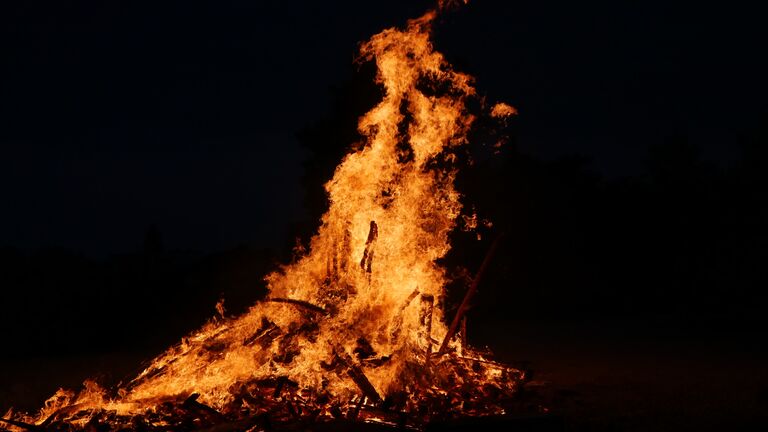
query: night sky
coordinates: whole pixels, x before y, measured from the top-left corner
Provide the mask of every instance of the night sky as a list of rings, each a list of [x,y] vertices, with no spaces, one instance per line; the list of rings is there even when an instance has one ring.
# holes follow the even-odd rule
[[[208,252],[226,249],[241,243],[259,247],[286,244],[290,224],[308,216],[303,208],[302,163],[314,155],[295,138],[302,129],[330,115],[332,88],[342,86],[353,72],[357,44],[384,28],[418,15],[432,3],[424,1],[352,2],[326,1],[106,1],[4,1],[0,7],[3,52],[0,88],[0,245],[29,249],[60,247],[96,256],[140,249],[148,226],[156,225],[168,248]],[[476,76],[478,90],[492,101],[505,100],[520,109],[517,143],[522,151],[544,160],[580,154],[594,171],[611,178],[643,175],[648,146],[682,134],[699,148],[703,158],[728,167],[741,158],[736,143],[757,135],[765,108],[767,66],[763,14],[747,3],[731,2],[708,5],[701,2],[587,2],[477,1],[444,17],[436,27],[436,46],[460,69]]]

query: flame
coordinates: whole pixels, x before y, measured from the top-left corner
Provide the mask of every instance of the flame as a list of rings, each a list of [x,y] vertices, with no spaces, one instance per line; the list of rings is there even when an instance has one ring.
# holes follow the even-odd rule
[[[506,118],[517,114],[517,110],[513,107],[505,103],[501,102],[493,106],[491,110],[491,116],[498,118]]]
[[[354,384],[322,369],[321,365],[343,351],[350,356],[359,339],[367,339],[375,352],[391,355],[392,361],[367,373],[371,383],[381,395],[400,387],[401,370],[415,352],[426,353],[428,341],[419,337],[419,308],[407,300],[412,293],[441,299],[446,274],[435,262],[449,250],[448,236],[462,207],[453,185],[454,170],[437,168],[451,159],[450,148],[463,144],[473,117],[466,113],[464,99],[473,93],[470,77],[450,70],[442,55],[434,51],[428,34],[435,12],[409,22],[406,30],[387,29],[361,46],[362,58],[375,61],[378,68],[377,81],[385,87],[384,99],[358,122],[366,141],[361,149],[345,157],[326,186],[331,205],[316,236],[311,241],[310,253],[276,273],[267,276],[271,298],[296,299],[334,311],[332,318],[317,321],[318,329],[292,340],[297,355],[288,363],[270,361],[274,345],[258,350],[243,344],[267,320],[283,330],[300,324],[308,312],[292,304],[268,302],[256,304],[247,314],[235,320],[211,324],[154,362],[138,379],[127,400],[142,400],[170,394],[201,393],[201,401],[218,407],[227,400],[231,385],[259,376],[286,376],[303,387],[320,388],[325,385],[334,394],[350,397],[359,391]],[[451,86],[451,96],[430,96],[418,88],[423,79]],[[441,339],[446,331],[439,308],[435,309],[430,337]],[[213,343],[227,346],[213,354],[205,347]],[[164,371],[155,377],[147,376],[158,369]]]
[[[38,424],[66,406],[106,410],[122,415],[136,415],[153,409],[164,401],[198,393],[197,402],[222,410],[235,399],[237,386],[282,376],[302,389],[327,395],[331,400],[346,401],[363,395],[369,400],[414,390],[415,383],[423,380],[432,354],[447,332],[441,307],[446,281],[446,271],[435,262],[450,250],[449,237],[463,208],[453,184],[456,173],[456,150],[467,142],[466,135],[474,119],[465,106],[468,98],[475,94],[472,77],[453,70],[430,41],[431,26],[438,12],[433,9],[420,18],[409,21],[404,29],[389,28],[360,46],[361,59],[375,62],[378,69],[376,80],[384,88],[384,100],[360,118],[358,128],[365,140],[358,150],[346,155],[325,187],[331,204],[316,235],[312,238],[309,252],[267,277],[270,296],[237,318],[224,318],[223,304],[216,305],[220,315],[152,361],[146,369],[110,399],[92,383],[79,396],[60,390],[32,420]],[[477,385],[501,381],[504,369],[488,366],[473,375]],[[449,345],[453,351],[483,362],[456,338]],[[493,109],[493,116],[513,115],[515,109],[502,103]],[[466,223],[471,227],[478,225],[475,214]],[[440,2],[439,10],[452,2]],[[450,370],[462,367],[451,363]]]

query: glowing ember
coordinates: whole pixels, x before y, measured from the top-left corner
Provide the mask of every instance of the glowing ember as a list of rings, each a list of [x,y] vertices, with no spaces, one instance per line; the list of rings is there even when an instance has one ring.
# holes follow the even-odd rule
[[[124,427],[167,428],[180,418],[193,418],[200,422],[243,420],[243,430],[256,425],[264,415],[274,422],[294,417],[321,421],[344,417],[360,420],[419,425],[438,417],[502,414],[504,396],[511,396],[522,378],[521,372],[487,361],[461,343],[463,334],[450,339],[444,351],[437,353],[447,332],[441,306],[446,282],[445,271],[434,262],[450,249],[448,238],[461,212],[460,196],[453,187],[455,150],[464,143],[474,117],[466,112],[465,100],[474,93],[471,77],[452,70],[430,43],[430,28],[437,11],[431,11],[400,29],[386,29],[361,46],[362,58],[376,62],[379,81],[385,91],[383,100],[359,120],[359,129],[366,139],[361,148],[345,157],[326,186],[331,203],[307,255],[267,277],[271,294],[240,317],[215,319],[154,360],[139,376],[112,395],[90,382],[79,395],[60,390],[36,416],[15,415],[15,420],[36,425],[62,423],[77,427],[96,421]],[[516,113],[513,107],[501,103],[493,108],[491,115],[503,118]]]

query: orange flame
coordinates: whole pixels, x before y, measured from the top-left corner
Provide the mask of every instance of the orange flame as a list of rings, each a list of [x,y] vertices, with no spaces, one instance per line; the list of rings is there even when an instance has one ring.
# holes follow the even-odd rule
[[[296,263],[268,276],[270,297],[301,300],[333,311],[333,317],[318,322],[319,328],[311,339],[298,337],[295,357],[288,363],[271,362],[272,346],[259,351],[241,343],[257,331],[265,318],[284,330],[299,324],[307,312],[291,304],[268,302],[257,304],[245,315],[232,321],[212,323],[157,360],[137,381],[124,400],[135,401],[164,395],[201,393],[201,401],[217,406],[227,401],[230,385],[260,376],[287,376],[303,387],[327,387],[331,393],[348,398],[359,391],[353,383],[322,370],[321,364],[342,350],[351,355],[358,339],[368,338],[375,352],[391,355],[391,362],[366,372],[371,382],[381,395],[400,385],[401,370],[415,353],[426,353],[428,341],[419,337],[419,307],[406,301],[414,292],[440,299],[445,281],[444,270],[434,263],[449,250],[448,236],[462,207],[453,186],[454,170],[437,168],[440,162],[451,162],[450,148],[462,144],[473,118],[465,111],[464,98],[474,92],[470,77],[450,70],[442,55],[432,50],[429,33],[434,11],[409,23],[406,30],[387,29],[361,46],[362,57],[375,61],[379,71],[377,79],[385,88],[384,100],[359,120],[359,130],[366,138],[366,145],[345,157],[326,186],[331,204],[317,235],[311,241],[310,253],[300,258]],[[419,89],[421,79],[451,86],[451,96],[432,96]],[[441,339],[447,332],[437,307],[429,337]],[[226,345],[221,353],[209,354],[205,347],[213,343]],[[161,374],[149,377],[152,372],[163,369]]]
[[[435,263],[450,250],[448,235],[455,227],[461,209],[460,194],[452,187],[456,171],[454,150],[466,142],[466,135],[473,120],[464,103],[474,92],[471,76],[453,71],[440,53],[434,51],[430,38],[431,26],[437,12],[432,10],[420,18],[409,21],[405,29],[389,28],[361,45],[361,58],[375,62],[378,69],[377,81],[384,88],[384,100],[359,119],[359,130],[365,139],[364,145],[344,158],[325,187],[331,203],[308,253],[267,277],[270,295],[237,319],[218,317],[168,350],[110,400],[93,384],[77,397],[60,390],[33,421],[40,423],[57,409],[73,404],[131,415],[151,409],[166,399],[198,393],[200,402],[219,409],[231,402],[236,385],[267,377],[286,377],[303,389],[320,389],[338,400],[349,400],[366,387],[352,376],[362,370],[373,390],[366,397],[402,391],[417,379],[413,365],[424,365],[447,332],[440,306],[444,296],[445,270]],[[483,380],[500,380],[499,369],[483,369]],[[515,112],[509,105],[497,105],[493,115],[508,116]],[[346,376],[333,371],[332,364],[339,361],[351,372]],[[375,368],[363,363],[357,349],[370,352],[365,359],[376,364]],[[448,345],[460,353],[465,351],[458,337]]]

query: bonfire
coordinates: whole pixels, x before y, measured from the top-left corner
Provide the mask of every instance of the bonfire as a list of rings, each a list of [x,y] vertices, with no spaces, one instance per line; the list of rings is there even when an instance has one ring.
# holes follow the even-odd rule
[[[325,187],[331,204],[308,250],[286,266],[266,277],[270,294],[239,317],[217,317],[156,358],[135,379],[114,389],[104,389],[89,380],[79,393],[60,389],[37,414],[8,412],[2,421],[10,430],[264,430],[289,425],[353,421],[419,429],[431,422],[459,417],[503,415],[525,379],[525,373],[492,361],[467,345],[461,320],[466,304],[450,319],[443,314],[447,274],[436,262],[450,250],[449,235],[463,219],[461,197],[453,185],[457,170],[457,152],[464,146],[475,116],[468,111],[467,100],[476,97],[472,77],[453,70],[440,53],[434,51],[430,38],[433,23],[444,7],[440,6],[400,28],[386,29],[361,45],[361,60],[374,62],[378,70],[376,79],[385,92],[382,101],[359,119],[359,130],[364,139],[340,163]],[[514,108],[505,104],[482,108],[495,117],[514,116]]]

